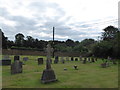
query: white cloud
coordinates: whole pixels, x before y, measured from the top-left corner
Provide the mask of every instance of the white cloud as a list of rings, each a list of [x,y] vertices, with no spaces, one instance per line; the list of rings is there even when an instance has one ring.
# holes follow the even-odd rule
[[[14,21],[8,20],[2,17],[0,17],[0,21],[5,24],[12,27],[16,26],[16,22]]]
[[[100,35],[103,29],[109,25],[113,25],[117,27],[118,9],[118,1],[120,0],[0,0],[1,5],[0,6],[1,11],[0,14],[0,20],[1,20],[0,24],[6,36],[11,38],[9,39],[13,39],[15,34],[19,33],[20,32],[26,35],[33,36],[33,37],[46,40],[47,39],[51,39],[52,37],[52,27],[55,26],[56,28],[55,38],[60,40],[64,40],[70,38],[76,40],[81,40],[87,38],[95,38]]]

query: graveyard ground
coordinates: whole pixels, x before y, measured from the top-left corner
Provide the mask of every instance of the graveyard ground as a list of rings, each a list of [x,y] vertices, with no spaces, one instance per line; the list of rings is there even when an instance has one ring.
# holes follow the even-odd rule
[[[42,72],[45,68],[45,61],[43,65],[38,65],[37,61],[34,61],[39,57],[43,57],[45,60],[45,57],[41,56],[28,56],[29,58],[29,60],[25,62],[24,61],[25,65],[23,65],[23,73],[14,75],[11,75],[10,68],[10,66],[3,66],[2,69],[2,77],[3,81],[2,82],[3,88],[117,88],[118,86],[118,65],[112,65],[109,67],[105,68],[101,68],[100,65],[102,63],[101,59],[98,59],[98,61],[94,63],[81,64],[83,63],[79,61],[66,61],[65,64],[60,63],[58,64],[52,64],[52,68],[54,69],[56,76],[58,80],[59,81],[47,84],[42,84],[40,81],[40,77],[41,79]],[[78,70],[74,70],[73,66],[76,65],[78,66]],[[25,57],[26,56],[21,56],[21,61],[23,57]],[[66,72],[65,70],[64,72],[64,68],[67,68]],[[12,59],[13,61],[13,56],[10,56]]]

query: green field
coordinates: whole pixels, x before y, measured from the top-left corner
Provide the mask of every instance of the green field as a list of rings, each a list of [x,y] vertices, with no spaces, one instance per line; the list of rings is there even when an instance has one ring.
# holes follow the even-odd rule
[[[98,61],[94,63],[81,64],[83,63],[79,61],[66,61],[65,64],[60,63],[58,64],[52,64],[52,67],[55,72],[56,76],[58,80],[57,82],[50,83],[46,84],[42,84],[40,81],[41,75],[42,77],[42,72],[45,68],[45,61],[43,65],[39,65],[38,67],[37,61],[36,61],[38,57],[43,57],[41,56],[28,56],[30,60],[26,62],[25,63],[24,61],[25,65],[23,65],[23,73],[14,75],[11,75],[10,68],[10,66],[3,66],[2,69],[2,78],[3,88],[117,88],[118,86],[118,64],[116,65],[112,65],[109,67],[105,68],[101,68],[100,65],[102,63],[101,59],[98,59]],[[73,66],[76,65],[78,66],[78,70],[74,70]],[[65,68],[67,68],[67,71],[62,70]],[[13,56],[11,56],[12,61],[13,63]],[[22,62],[22,58],[25,56],[21,56],[21,60]],[[45,60],[45,57],[44,58]]]

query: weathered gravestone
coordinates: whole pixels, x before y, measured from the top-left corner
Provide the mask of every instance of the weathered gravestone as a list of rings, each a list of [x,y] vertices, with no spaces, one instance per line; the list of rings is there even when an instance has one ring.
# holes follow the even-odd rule
[[[54,64],[57,64],[59,62],[59,58],[60,57],[56,56],[54,62]]]
[[[11,65],[11,74],[23,73],[22,72],[22,62],[18,60],[17,60],[12,64]]]
[[[74,57],[71,57],[71,61],[74,61]]]
[[[83,61],[83,64],[86,64],[87,58],[85,57]]]
[[[42,84],[43,83],[47,83],[57,81],[54,71],[51,67],[50,61],[51,57],[51,54],[52,50],[50,44],[48,44],[47,47],[46,51],[47,49],[47,58],[46,65],[46,69],[44,70],[43,71],[41,79]]]
[[[44,64],[43,63],[43,58],[38,58],[38,65]]]
[[[65,61],[63,57],[62,56],[60,60],[62,64],[63,63],[64,65]]]
[[[14,56],[14,61],[19,60],[20,60],[20,56]]]
[[[1,65],[6,65],[4,66],[8,65],[11,65],[11,60],[8,55],[5,55],[2,60],[0,60]]]
[[[23,61],[28,61],[29,58],[27,57],[23,57]]]
[[[78,61],[78,58],[75,58],[75,61]]]

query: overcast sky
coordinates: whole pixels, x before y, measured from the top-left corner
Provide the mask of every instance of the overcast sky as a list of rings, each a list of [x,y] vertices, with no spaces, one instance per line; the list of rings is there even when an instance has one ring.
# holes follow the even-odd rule
[[[37,38],[41,40],[52,40],[52,28],[54,25],[55,29],[55,40],[65,40],[69,39],[76,40],[80,41],[86,38],[92,38],[97,39],[101,34],[104,28],[110,25],[112,25],[116,27],[118,27],[118,1],[120,0],[0,0],[0,27],[9,40],[14,40],[16,34],[21,33],[25,35],[25,37],[28,36],[32,36],[33,38]]]

